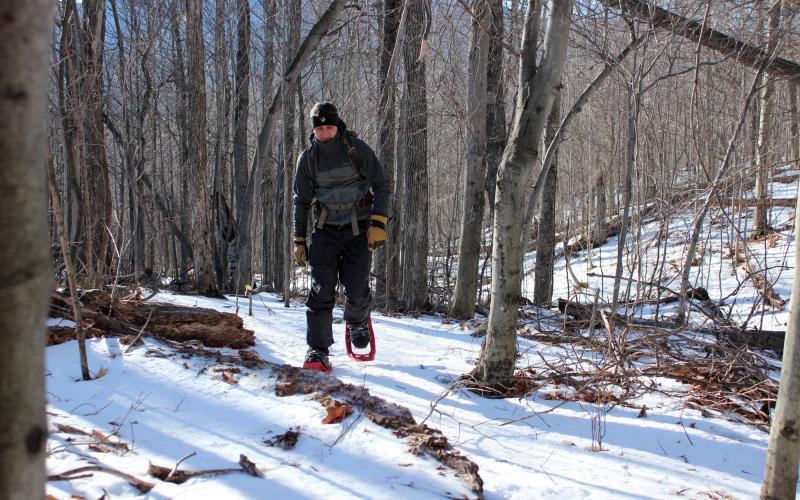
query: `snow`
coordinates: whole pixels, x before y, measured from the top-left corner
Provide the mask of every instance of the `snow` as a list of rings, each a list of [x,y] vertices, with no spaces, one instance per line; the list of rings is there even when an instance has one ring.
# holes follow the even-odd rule
[[[323,425],[324,407],[304,396],[276,397],[275,380],[269,371],[245,369],[234,375],[239,384],[226,384],[214,363],[199,357],[184,357],[153,338],[145,338],[145,345],[124,352],[114,339],[88,339],[89,362],[93,375],[102,369],[107,374],[93,381],[81,382],[75,341],[47,348],[49,437],[48,474],[56,474],[89,464],[102,464],[157,484],[146,498],[238,499],[243,498],[409,498],[476,497],[461,479],[432,459],[411,455],[404,441],[355,412],[341,424]],[[575,498],[758,497],[769,436],[757,427],[719,415],[705,417],[684,405],[688,387],[670,378],[652,379],[659,389],[636,398],[634,408],[546,399],[557,388],[546,385],[524,398],[488,399],[462,389],[449,390],[452,382],[472,368],[479,354],[481,339],[469,336],[475,322],[448,322],[437,316],[395,317],[372,313],[377,337],[377,359],[370,363],[354,363],[344,354],[344,323],[334,322],[335,343],[332,350],[336,376],[345,382],[366,386],[371,393],[409,408],[416,420],[440,429],[453,445],[479,465],[487,498]],[[789,310],[775,311],[757,304],[757,291],[724,254],[731,228],[714,208],[704,228],[704,264],[693,269],[692,281],[707,288],[717,301],[739,288],[722,306],[734,321],[783,331]],[[247,303],[240,304],[245,327],[255,331],[257,352],[268,361],[300,365],[305,351],[305,306],[294,301],[288,309],[272,294],[256,294],[253,317],[246,315]],[[788,299],[794,270],[793,209],[775,208],[769,216],[781,235],[774,243],[749,243],[782,298]],[[63,500],[75,494],[87,498],[132,498],[139,492],[120,477],[97,472],[88,478],[48,482],[47,493]],[[575,275],[589,287],[576,293],[563,258],[557,261],[554,296],[592,300],[596,289],[609,301],[612,279],[588,277],[586,251],[569,259]],[[246,455],[264,475],[264,480],[239,473],[192,479],[180,486],[147,477],[149,462],[170,468],[190,454],[180,469],[197,470],[237,467],[240,454]],[[691,218],[689,210],[670,214],[666,261],[681,260]],[[118,436],[131,450],[102,453],[87,448],[96,439],[66,434],[56,427],[60,424]],[[520,367],[560,358],[564,348],[519,337]],[[628,276],[648,281],[654,269],[658,221],[643,223],[643,265]],[[213,299],[163,293],[151,300],[234,312],[234,299]],[[613,238],[593,252],[594,272],[613,276],[617,241]],[[265,445],[265,440],[299,426],[298,446],[287,451]],[[601,451],[593,451],[592,425],[606,421]],[[772,184],[774,197],[795,197],[798,185]],[[748,217],[734,218],[742,232],[750,231]],[[674,270],[661,284],[679,289]],[[655,308],[642,305],[636,314],[652,316]],[[575,348],[586,360],[596,354]],[[526,276],[525,289],[532,290],[532,276]],[[647,418],[640,418],[640,405],[646,405]],[[700,325],[704,317],[693,313],[693,321]],[[629,242],[628,263],[636,248]],[[659,317],[675,310],[663,307]]]
[[[754,207],[738,212],[730,208],[725,208],[733,223],[729,222],[721,209],[712,205],[706,217],[696,255],[702,258],[700,266],[692,266],[689,282],[696,287],[705,287],[714,301],[724,300],[720,307],[736,324],[763,330],[785,330],[788,320],[788,304],[783,310],[774,310],[764,306],[754,285],[741,265],[734,265],[730,252],[738,230],[752,255],[754,267],[764,272],[778,296],[789,300],[793,278],[794,246],[793,228],[794,208],[775,207],[768,210],[768,221],[776,231],[774,237],[752,241]],[[623,277],[646,283],[658,281],[660,263],[667,262],[660,284],[674,291],[680,291],[679,270],[683,265],[693,222],[694,208],[671,208],[666,212],[668,240],[666,246],[658,240],[662,220],[642,221],[640,249],[630,235],[637,231],[635,225],[629,232],[623,257]],[[602,246],[592,250],[592,270],[586,251],[575,253],[568,260],[576,279],[588,286],[576,290],[574,279],[568,275],[566,259],[558,259],[554,268],[554,296],[592,303],[597,289],[601,300],[611,303],[617,252],[618,238],[614,235]],[[528,299],[533,299],[535,252],[526,255],[523,293]],[[799,184],[769,183],[769,192],[773,198],[797,198]],[[637,299],[637,291],[644,293],[648,286],[631,283],[631,297]],[[676,313],[676,306],[666,307],[661,306],[658,318]],[[653,317],[654,310],[641,305],[636,316]],[[693,314],[693,323],[699,326],[705,318],[699,314]],[[622,280],[621,291],[625,290],[630,282]],[[753,197],[753,192],[745,192],[743,198]],[[589,273],[603,275],[607,277],[590,277]],[[790,176],[798,172],[786,171]],[[630,265],[638,261],[641,265]]]
[[[170,348],[152,339],[125,354],[102,338],[88,341],[92,373],[105,369],[105,377],[81,383],[76,342],[50,347],[47,354],[50,429],[48,471],[51,475],[94,462],[145,478],[149,461],[167,467],[194,452],[180,467],[193,470],[235,467],[241,453],[257,464],[266,480],[238,473],[191,480],[181,485],[158,482],[147,498],[353,498],[408,498],[475,497],[468,487],[449,470],[437,470],[438,462],[409,454],[402,440],[355,414],[341,424],[321,425],[325,409],[302,396],[276,397],[273,380],[266,371],[246,370],[237,375],[238,385],[227,385],[206,359],[156,356]],[[545,400],[540,393],[523,399],[489,400],[460,389],[439,402],[427,423],[442,430],[453,445],[479,464],[488,498],[581,497],[585,498],[695,496],[705,491],[742,497],[756,497],[763,472],[768,434],[752,426],[716,418],[702,418],[697,411],[681,409],[681,399],[655,395],[645,397],[649,418],[637,418],[639,410],[617,407],[608,412],[603,451],[591,452],[591,405]],[[447,389],[449,382],[471,368],[481,344],[457,323],[444,325],[439,317],[397,318],[374,313],[379,355],[373,363],[353,363],[344,354],[342,322],[333,326],[338,341],[333,348],[336,376],[346,382],[365,385],[372,393],[408,407],[419,422],[431,412],[431,404]],[[299,365],[305,349],[305,306],[296,302],[286,309],[275,295],[260,294],[255,297],[253,318],[243,314],[246,327],[256,331],[258,352],[269,361]],[[114,498],[135,496],[137,491],[120,478],[97,472],[91,478],[48,483],[48,493],[62,499],[74,494],[96,499],[106,492]],[[70,446],[55,424],[68,424],[84,430],[116,434],[133,449],[129,452],[96,453],[77,443],[91,441],[78,436]],[[232,311],[233,301],[162,294],[153,299],[185,305]],[[301,433],[297,447],[289,451],[266,446],[262,441],[297,426]],[[543,346],[520,338],[520,348],[532,359]]]

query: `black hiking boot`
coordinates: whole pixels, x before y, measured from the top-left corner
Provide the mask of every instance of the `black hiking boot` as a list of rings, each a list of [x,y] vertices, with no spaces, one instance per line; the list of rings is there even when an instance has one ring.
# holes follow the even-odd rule
[[[350,324],[349,329],[350,339],[353,346],[358,349],[363,349],[369,346],[371,337],[368,320],[367,320],[359,324]]]
[[[328,353],[324,350],[311,347],[307,351],[304,363],[303,368],[313,370],[331,373],[333,369],[333,367],[328,357]]]

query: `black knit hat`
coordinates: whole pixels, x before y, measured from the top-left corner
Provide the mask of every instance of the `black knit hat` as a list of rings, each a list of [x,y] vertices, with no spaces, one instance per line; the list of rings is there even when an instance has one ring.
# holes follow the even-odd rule
[[[338,126],[339,121],[337,108],[331,102],[317,102],[312,108],[310,115],[312,122],[314,128],[325,125],[331,125]]]

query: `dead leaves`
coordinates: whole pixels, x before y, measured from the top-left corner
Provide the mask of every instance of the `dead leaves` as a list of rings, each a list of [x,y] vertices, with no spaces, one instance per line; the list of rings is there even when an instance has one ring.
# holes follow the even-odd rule
[[[342,404],[341,406],[335,406],[327,408],[327,415],[322,421],[323,424],[331,424],[338,423],[342,421],[352,412],[352,408],[350,406]]]
[[[87,432],[72,426],[65,424],[60,424],[56,423],[55,425],[59,431],[64,433],[89,436],[90,434]]]
[[[293,429],[290,429],[286,432],[275,436],[268,440],[264,440],[264,444],[268,446],[277,447],[284,450],[289,450],[294,448],[300,436],[300,427],[298,426]]]
[[[122,453],[130,451],[129,446],[124,442],[117,440],[112,440],[111,436],[105,434],[95,429],[92,430],[91,433],[67,424],[62,424],[56,423],[55,425],[59,432],[74,435],[84,436],[88,438],[92,438],[95,440],[81,443],[73,443],[87,445],[90,450],[100,453],[107,453],[115,450]],[[65,439],[69,442],[74,442],[73,438],[69,437]]]

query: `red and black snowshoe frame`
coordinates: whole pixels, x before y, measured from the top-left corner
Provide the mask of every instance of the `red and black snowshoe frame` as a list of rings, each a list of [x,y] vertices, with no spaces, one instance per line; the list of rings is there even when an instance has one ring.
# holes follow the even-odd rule
[[[313,361],[315,362],[304,363],[303,368],[318,371],[324,372],[329,374],[333,373],[333,367],[330,362],[326,365],[319,361]]]
[[[370,344],[369,342],[370,349],[368,353],[357,353],[353,352],[350,336],[349,322],[346,326],[345,336],[346,350],[349,357],[356,362],[366,362],[374,360],[376,352],[376,347],[375,336],[372,324],[371,317],[368,317],[368,324],[370,335]]]
[[[376,347],[375,336],[370,316],[368,319],[368,324],[370,335],[369,352],[365,353],[354,353],[352,346],[350,336],[349,324],[346,324],[345,339],[347,355],[356,362],[366,362],[374,360],[376,352]],[[330,362],[326,365],[321,362],[317,361],[316,362],[304,363],[303,368],[329,373],[333,373],[333,366]]]

